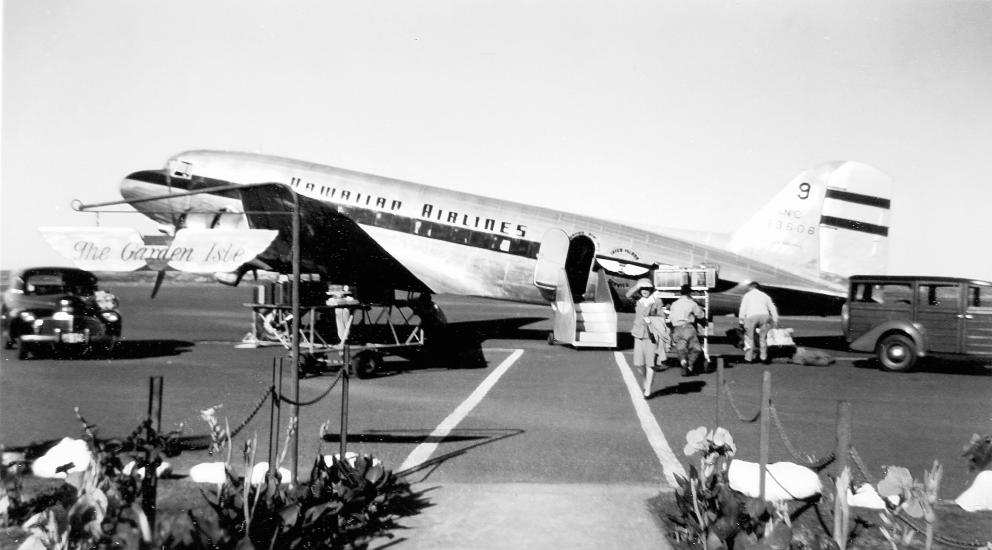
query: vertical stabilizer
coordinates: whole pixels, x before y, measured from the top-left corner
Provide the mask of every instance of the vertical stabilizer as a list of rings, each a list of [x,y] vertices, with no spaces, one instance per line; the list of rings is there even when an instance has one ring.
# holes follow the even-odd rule
[[[858,273],[885,273],[887,269],[887,240],[892,179],[875,168],[856,162],[831,162],[804,171],[787,185],[753,217],[731,236],[729,248],[734,252],[802,275],[832,279]]]

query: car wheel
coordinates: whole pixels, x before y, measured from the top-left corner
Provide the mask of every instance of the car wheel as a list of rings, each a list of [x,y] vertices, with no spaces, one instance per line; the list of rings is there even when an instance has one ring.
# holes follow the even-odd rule
[[[369,378],[381,370],[383,361],[379,353],[372,351],[365,351],[356,355],[352,360],[352,367],[355,374],[358,378],[363,379]]]
[[[905,335],[901,334],[891,334],[886,336],[878,343],[877,350],[877,356],[883,370],[894,372],[905,372],[911,370],[917,360],[917,351],[916,346],[912,339]]]
[[[32,354],[30,349],[28,345],[23,342],[19,342],[18,349],[18,360],[26,360],[31,358]]]

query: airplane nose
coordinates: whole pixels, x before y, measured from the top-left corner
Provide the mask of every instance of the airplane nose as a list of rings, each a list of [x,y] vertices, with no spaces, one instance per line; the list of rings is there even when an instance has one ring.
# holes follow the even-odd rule
[[[162,195],[169,192],[165,175],[163,170],[147,170],[131,173],[120,182],[119,190],[123,199],[129,202]],[[168,221],[168,216],[157,215],[149,211],[154,203],[140,203],[131,205],[136,209],[141,211],[151,218],[160,221]]]

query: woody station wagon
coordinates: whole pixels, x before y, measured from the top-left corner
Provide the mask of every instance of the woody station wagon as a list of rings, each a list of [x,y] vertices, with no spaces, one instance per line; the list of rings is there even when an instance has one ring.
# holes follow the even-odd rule
[[[875,352],[882,368],[889,371],[907,371],[912,369],[920,358],[927,356],[968,358],[992,361],[992,282],[970,279],[946,277],[857,275],[850,278],[848,300],[842,311],[843,332],[852,350]]]

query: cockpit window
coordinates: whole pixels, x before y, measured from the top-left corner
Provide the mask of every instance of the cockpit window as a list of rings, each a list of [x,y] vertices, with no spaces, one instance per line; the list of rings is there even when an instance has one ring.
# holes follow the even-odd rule
[[[192,174],[192,167],[191,163],[172,158],[169,162],[167,169],[170,176],[179,178],[190,179]]]

